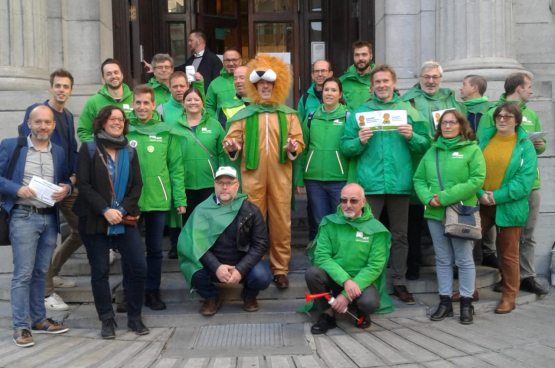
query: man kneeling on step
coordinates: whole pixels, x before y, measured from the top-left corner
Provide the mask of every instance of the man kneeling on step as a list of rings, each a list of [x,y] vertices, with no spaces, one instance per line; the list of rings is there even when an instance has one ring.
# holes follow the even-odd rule
[[[320,315],[311,329],[312,334],[323,334],[336,326],[334,312],[346,313],[351,302],[356,305],[359,318],[363,318],[361,323],[357,323],[357,327],[368,328],[371,323],[369,315],[373,313],[389,313],[395,309],[386,289],[386,269],[391,243],[391,234],[379,221],[374,218],[364,195],[364,190],[360,185],[353,183],[345,186],[342,190],[337,213],[324,217],[320,225],[318,233],[310,250],[311,267],[307,270],[305,277],[308,288],[312,294],[331,292],[336,299],[330,306],[325,298],[315,299]]]
[[[268,239],[265,221],[258,207],[247,200],[247,195],[238,194],[239,186],[236,169],[225,166],[218,169],[215,176],[215,193],[195,208],[183,229],[178,241],[178,256],[181,269],[191,290],[196,292],[205,300],[200,313],[206,316],[214,315],[220,306],[219,290],[213,283],[237,284],[241,283],[245,286],[241,294],[246,312],[253,312],[258,310],[257,296],[260,290],[267,289],[272,279],[270,268],[262,259],[268,249]]]

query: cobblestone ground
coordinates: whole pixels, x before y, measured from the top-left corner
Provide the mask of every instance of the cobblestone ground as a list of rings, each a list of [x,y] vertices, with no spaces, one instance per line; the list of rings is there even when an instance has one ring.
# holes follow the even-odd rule
[[[243,368],[390,367],[499,367],[508,368],[531,367],[555,367],[555,291],[539,302],[522,305],[508,315],[482,314],[476,316],[474,325],[462,326],[456,317],[440,322],[431,322],[427,317],[399,318],[376,317],[368,330],[357,329],[349,320],[340,321],[338,327],[327,334],[313,337],[309,332],[310,324],[251,324],[186,328],[152,328],[150,334],[140,337],[121,328],[115,341],[100,340],[99,330],[73,329],[65,334],[55,336],[35,335],[36,346],[24,349],[16,347],[12,341],[12,332],[5,328],[0,330],[0,367],[65,367],[84,367],[225,368]]]

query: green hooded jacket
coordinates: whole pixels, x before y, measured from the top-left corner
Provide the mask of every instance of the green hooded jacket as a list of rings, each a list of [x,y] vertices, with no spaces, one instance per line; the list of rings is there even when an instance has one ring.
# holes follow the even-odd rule
[[[439,137],[422,159],[414,176],[414,187],[422,203],[426,204],[424,217],[440,221],[444,216],[446,206],[462,201],[465,206],[475,206],[477,202],[476,194],[483,186],[486,173],[486,168],[483,155],[476,141],[460,141],[460,137],[446,140],[442,137]],[[440,190],[436,164],[436,149],[439,149],[439,167],[444,190]],[[436,193],[442,205],[441,207],[432,207],[427,205]]]
[[[307,91],[301,98],[299,101],[297,110],[299,119],[302,123],[306,118],[308,114],[314,111],[319,107],[322,102],[318,98],[314,92],[314,89],[316,85],[314,81]],[[306,103],[305,100],[305,95],[306,97]]]
[[[323,104],[316,108],[309,129],[307,117],[302,123],[303,135],[303,140],[305,144],[305,148],[299,158],[293,162],[294,170],[297,171],[295,186],[299,186],[304,187],[304,180],[333,181],[347,181],[349,172],[350,160],[340,152],[340,141],[343,135],[348,111],[347,107],[341,104],[333,111],[330,113],[325,112]]]
[[[156,110],[161,116],[163,121],[173,126],[173,125],[178,118],[184,115],[184,108],[181,103],[176,101],[171,97],[169,101],[160,105],[156,106]]]
[[[97,94],[88,99],[79,118],[77,130],[78,137],[81,142],[93,141],[92,125],[93,120],[101,109],[106,106],[111,105],[117,106],[123,109],[127,116],[133,111],[133,94],[126,84],[122,84],[123,90],[123,98],[118,102],[109,94],[107,86],[105,85],[99,90]]]
[[[172,97],[169,87],[164,84],[159,82],[154,76],[145,84],[153,88],[155,92],[155,99],[157,106],[165,103],[169,101]],[[197,88],[201,93],[203,100],[205,99],[204,92],[204,81],[193,81],[192,86]]]
[[[369,100],[371,96],[370,91],[371,84],[370,77],[370,73],[374,69],[375,65],[373,62],[370,62],[370,72],[366,74],[362,75],[357,72],[354,64],[350,66],[344,74],[344,75],[339,78],[341,80],[343,89],[343,96],[347,102],[349,109],[353,110],[364,104],[365,102]]]
[[[217,204],[212,195],[196,207],[183,229],[179,237],[177,246],[178,258],[181,270],[190,289],[192,295],[191,279],[195,272],[201,270],[203,266],[200,260],[205,253],[210,249],[218,238],[233,221],[237,215],[243,203],[247,196],[239,193],[231,204],[223,206]]]
[[[183,154],[183,163],[185,175],[185,188],[188,190],[195,190],[214,187],[214,175],[219,166],[225,165],[227,156],[224,151],[223,146],[223,140],[225,136],[225,132],[218,121],[212,118],[210,114],[204,112],[195,132],[187,122],[187,115],[185,114],[178,118],[171,126],[183,136],[182,142]],[[197,142],[193,137],[194,135],[210,153],[213,159]]]
[[[371,285],[375,286],[380,294],[380,309],[374,313],[390,313],[396,309],[386,289],[386,269],[391,247],[391,233],[377,220],[373,216],[369,205],[365,203],[361,217],[352,220],[345,217],[341,210],[341,206],[338,206],[337,213],[329,215],[323,218],[319,228],[318,233],[309,252],[309,256],[312,265],[322,268],[337,284],[341,285],[348,280],[354,281],[362,291]],[[348,296],[344,290],[343,295]]]
[[[527,221],[529,209],[528,204],[528,197],[533,187],[534,180],[537,169],[537,156],[533,143],[527,139],[528,133],[521,127],[517,127],[516,132],[518,139],[517,143],[514,149],[507,169],[500,188],[492,192],[496,203],[496,225],[503,227],[520,227],[525,225]],[[497,131],[496,126],[484,129],[479,145],[483,151]],[[479,199],[485,192],[482,188],[478,193]]]
[[[423,154],[430,148],[432,140],[429,134],[428,123],[421,114],[407,103],[400,100],[395,93],[391,102],[382,102],[374,94],[374,98],[354,111],[347,120],[340,146],[341,152],[347,157],[357,157],[357,167],[355,177],[355,181],[363,187],[366,195],[381,194],[393,194],[410,195],[412,191],[413,170],[411,163],[411,157],[414,153]],[[358,134],[359,128],[356,119],[356,113],[382,110],[407,110],[408,124],[413,125],[413,137],[409,141],[396,130],[374,131],[373,135],[365,145],[361,144]]]
[[[133,113],[130,117],[130,125],[127,137],[131,146],[136,148],[139,160],[143,182],[143,187],[139,203],[141,211],[169,211],[173,201],[174,207],[186,206],[185,185],[184,171],[182,161],[181,137],[177,131],[167,124],[161,122],[159,114],[154,110],[153,117],[143,125]]]
[[[541,132],[542,130],[537,113],[527,108],[527,104],[523,102],[519,104],[523,117],[521,127],[527,132]],[[482,117],[476,135],[481,140],[485,133],[484,132],[487,128],[495,126],[495,123],[493,119],[493,114],[496,108],[502,103],[507,102],[505,92],[500,97],[499,102],[491,107]],[[541,186],[539,168],[538,168],[533,187],[533,189],[539,189]],[[536,154],[539,155],[545,151],[546,147],[546,137],[543,138],[544,143],[542,148],[535,150]],[[518,102],[517,100],[512,102]]]
[[[220,76],[211,82],[208,88],[206,95],[206,102],[205,107],[208,112],[213,116],[217,117],[217,113],[221,107],[222,103],[234,97],[236,93],[234,85],[234,77],[228,73],[223,67],[220,72]]]

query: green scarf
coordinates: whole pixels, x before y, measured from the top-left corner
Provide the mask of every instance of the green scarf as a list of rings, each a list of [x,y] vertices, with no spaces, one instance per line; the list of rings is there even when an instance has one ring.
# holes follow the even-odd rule
[[[469,100],[465,101],[463,101],[463,104],[467,106],[472,106],[478,104],[485,103],[483,102],[488,102],[489,100],[487,96],[483,96],[483,97],[476,99]]]
[[[194,273],[204,268],[200,261],[201,257],[210,249],[218,238],[233,221],[237,215],[247,195],[242,194],[238,194],[231,204],[222,206],[217,204],[213,195],[196,207],[183,229],[179,237],[177,248],[180,268],[192,293],[191,281]]]
[[[444,146],[450,150],[451,150],[451,148],[457,145],[460,141],[460,136],[454,137],[456,138],[446,139],[441,136],[438,139],[438,143],[440,143],[441,142]]]

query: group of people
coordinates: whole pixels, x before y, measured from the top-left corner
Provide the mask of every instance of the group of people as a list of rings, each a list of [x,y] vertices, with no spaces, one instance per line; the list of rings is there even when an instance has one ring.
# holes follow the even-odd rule
[[[170,227],[170,259],[177,259],[187,284],[204,299],[200,312],[207,316],[215,314],[222,303],[215,283],[243,284],[243,308],[249,312],[258,310],[257,294],[274,282],[279,289],[287,288],[291,246],[291,208],[295,206],[295,194],[308,196],[310,268],[306,272],[307,287],[314,294],[330,293],[315,302],[320,314],[311,332],[324,333],[336,326],[334,313],[345,313],[352,302],[364,327],[370,326],[370,314],[395,310],[384,284],[387,264],[392,268],[393,295],[408,305],[416,302],[406,287],[406,280],[419,278],[422,226],[426,218],[436,255],[440,305],[431,317],[434,322],[453,315],[452,301],[461,300],[461,323],[473,323],[473,300],[477,300],[472,240],[445,237],[443,220],[446,207],[458,203],[474,207],[479,200],[485,262],[500,266],[502,299],[495,313],[509,313],[514,309],[518,287],[542,295],[549,291],[534,279],[534,230],[539,212],[539,175],[536,155],[545,151],[545,139],[530,141],[527,132],[541,132],[538,116],[526,107],[532,93],[530,76],[521,72],[508,76],[499,104],[491,104],[484,95],[488,83],[481,76],[467,76],[461,88],[462,103],[456,100],[452,90],[440,87],[443,71],[438,62],[423,63],[418,84],[401,97],[396,89],[396,72],[389,66],[372,64],[372,45],[364,40],[353,43],[353,64],[341,78],[334,77],[331,63],[323,59],[312,65],[313,84],[301,98],[296,111],[284,105],[292,80],[288,66],[276,57],[261,54],[244,66],[240,53],[232,47],[223,53],[223,64],[206,47],[205,33],[194,29],[188,39],[193,56],[177,68],[169,54],[157,54],[147,66],[155,75],[147,84],[130,89],[124,83],[118,60],[106,59],[99,68],[105,86],[86,102],[75,132],[73,116],[65,107],[75,82],[69,71],[61,69],[51,74],[50,100],[29,107],[17,138],[3,140],[0,146],[0,192],[4,195],[2,208],[9,213],[14,262],[11,296],[15,343],[20,347],[34,346],[33,333],[63,333],[69,329],[46,316],[46,309],[63,310],[70,308],[54,291],[55,287],[75,287],[75,282],[59,276],[60,269],[81,244],[85,245],[91,270],[91,283],[103,339],[114,339],[116,325],[109,280],[111,253],[120,252],[125,297],[115,311],[128,314],[128,328],[140,335],[150,333],[140,318],[143,305],[157,311],[167,307],[160,297],[164,226]],[[364,125],[366,113],[390,111],[402,117],[395,129],[372,129]],[[56,239],[60,230],[59,211],[71,227],[71,235],[57,248]],[[36,181],[55,184],[50,200],[37,199]],[[460,281],[459,295],[453,291],[453,271],[456,264]],[[378,220],[387,211],[388,229]],[[191,76],[185,66],[194,66],[196,72]],[[140,226],[146,229],[143,243]],[[269,262],[262,260],[269,251]]]

